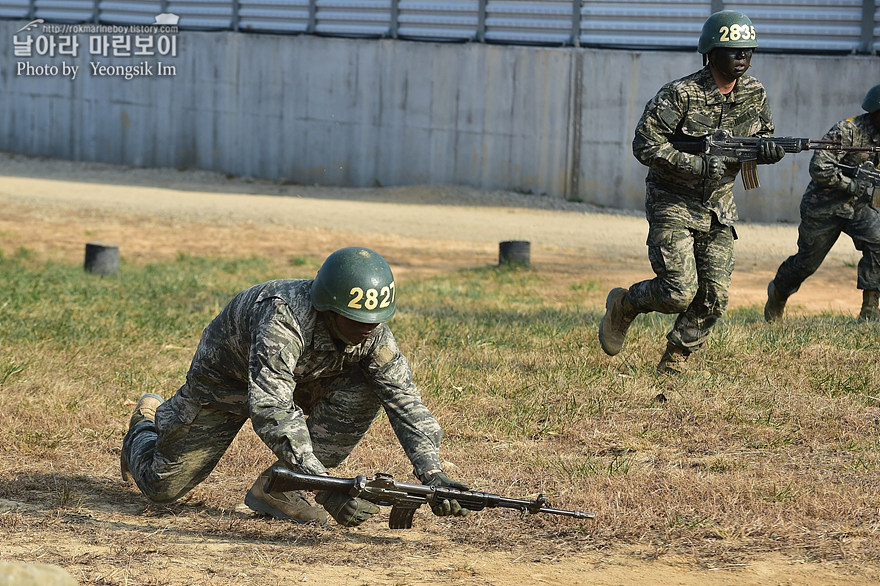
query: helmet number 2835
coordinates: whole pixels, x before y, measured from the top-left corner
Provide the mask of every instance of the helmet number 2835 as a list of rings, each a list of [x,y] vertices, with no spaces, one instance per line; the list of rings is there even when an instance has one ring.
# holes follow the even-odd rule
[[[756,35],[754,26],[734,24],[729,27],[723,25],[719,30],[721,42],[745,40],[756,40]]]
[[[389,285],[383,287],[379,290],[371,288],[365,290],[359,287],[353,287],[350,291],[351,298],[348,303],[348,307],[356,309],[362,309],[373,310],[377,308],[384,308],[389,307],[394,300],[394,281]]]

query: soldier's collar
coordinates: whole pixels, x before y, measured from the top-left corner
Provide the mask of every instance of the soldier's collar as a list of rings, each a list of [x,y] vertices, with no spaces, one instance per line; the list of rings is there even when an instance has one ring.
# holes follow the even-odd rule
[[[338,350],[337,346],[331,334],[325,312],[319,312],[313,336],[313,345],[316,350],[321,350],[325,351],[332,350]]]
[[[719,104],[729,100],[736,101],[736,97],[739,91],[740,85],[740,80],[737,81],[730,93],[726,96],[722,94],[716,83],[711,71],[710,66],[706,65],[701,71],[702,76],[700,82],[705,94],[706,104]]]
[[[334,318],[332,312],[327,311],[319,312],[319,318],[315,330],[314,343],[315,349],[326,350],[333,349],[341,353],[350,353],[355,352],[360,345],[348,343],[350,342],[341,338],[341,334],[336,330],[335,325],[332,321]]]

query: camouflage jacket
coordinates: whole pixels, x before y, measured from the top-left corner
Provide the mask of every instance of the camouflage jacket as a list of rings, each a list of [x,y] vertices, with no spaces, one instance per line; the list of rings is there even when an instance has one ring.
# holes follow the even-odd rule
[[[308,473],[318,474],[327,471],[314,454],[303,410],[294,403],[294,389],[297,384],[337,375],[348,369],[359,367],[370,381],[403,448],[418,474],[441,466],[437,450],[442,431],[424,404],[414,383],[410,367],[398,348],[389,327],[383,323],[376,327],[368,339],[356,346],[337,347],[325,323],[310,302],[311,280],[272,280],[240,292],[204,330],[187,375],[187,383],[177,394],[185,393],[194,404],[206,405],[250,417],[254,430],[281,460]]]
[[[869,160],[876,166],[880,157],[877,153],[855,152],[838,152],[826,150],[816,150],[812,156],[809,169],[811,178],[801,201],[801,213],[806,216],[817,218],[841,217],[849,219],[853,217],[855,206],[870,204],[867,196],[858,201],[845,191],[852,180],[836,165],[857,166]],[[829,130],[823,138],[827,140],[839,141],[845,146],[880,146],[880,130],[874,127],[867,113],[839,122]]]
[[[737,216],[733,195],[733,184],[741,165],[735,162],[728,163],[726,172],[720,180],[705,179],[692,173],[692,160],[696,155],[680,152],[672,146],[671,141],[689,141],[699,139],[720,128],[730,130],[734,136],[770,136],[775,131],[763,84],[751,76],[743,74],[727,97],[720,93],[708,66],[692,74],[664,85],[647,104],[635,131],[633,153],[641,163],[649,167],[647,178],[646,213],[649,221],[661,220],[684,224],[699,229],[708,229],[713,213],[724,225],[732,225]]]

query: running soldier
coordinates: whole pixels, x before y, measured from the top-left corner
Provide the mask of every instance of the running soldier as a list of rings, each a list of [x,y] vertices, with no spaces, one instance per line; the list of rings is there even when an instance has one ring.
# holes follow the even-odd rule
[[[167,402],[152,392],[141,397],[130,420],[121,455],[121,469],[124,480],[134,480],[143,494],[156,503],[174,502],[208,477],[248,417],[256,433],[274,453],[281,465],[302,473],[327,475],[327,469],[340,465],[366,433],[382,408],[421,482],[431,486],[448,486],[465,490],[469,487],[451,479],[442,471],[438,451],[443,432],[422,401],[409,366],[386,323],[396,312],[396,291],[391,269],[379,254],[363,247],[348,247],[329,255],[313,280],[275,280],[254,286],[238,294],[204,330],[184,384]],[[260,514],[300,522],[327,523],[327,513],[344,526],[357,526],[380,510],[372,502],[325,490],[315,494],[316,507],[301,492],[265,493],[268,469],[259,476],[245,497],[246,505]],[[434,514],[462,516],[468,512],[452,499],[433,507]]]
[[[600,345],[609,356],[620,353],[628,328],[637,315],[654,311],[678,315],[657,369],[658,373],[681,373],[688,357],[704,343],[711,329],[726,310],[734,259],[733,248],[736,235],[733,225],[737,217],[732,188],[741,166],[736,160],[681,152],[673,147],[673,141],[693,141],[725,128],[735,136],[772,136],[774,127],[763,84],[746,73],[757,44],[756,30],[749,18],[741,12],[727,10],[713,13],[703,25],[698,45],[705,66],[695,73],[664,85],[648,103],[634,133],[633,153],[640,162],[649,167],[646,179],[646,214],[649,225],[647,240],[649,260],[656,277],[625,288],[614,288],[607,297],[606,311],[599,328]],[[758,155],[758,164],[777,163],[786,154],[781,146],[766,140]]]
[[[797,252],[781,264],[774,278],[768,285],[768,297],[763,315],[768,322],[779,320],[783,315],[786,302],[805,280],[817,270],[842,232],[850,236],[856,249],[863,254],[857,269],[857,288],[862,290],[862,303],[858,320],[863,321],[876,320],[880,315],[880,214],[872,204],[869,183],[849,177],[847,171],[867,162],[877,166],[880,162],[880,154],[864,152],[841,152],[817,150],[812,157],[809,169],[811,179],[803,195],[800,207],[801,220],[798,231]],[[880,147],[880,84],[868,91],[861,107],[867,113],[838,122],[826,134],[824,139],[838,141],[845,146]]]

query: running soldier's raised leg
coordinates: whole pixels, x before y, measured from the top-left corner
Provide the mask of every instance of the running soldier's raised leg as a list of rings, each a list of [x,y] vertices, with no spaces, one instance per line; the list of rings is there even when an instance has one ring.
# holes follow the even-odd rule
[[[768,322],[777,320],[782,316],[787,299],[798,290],[802,283],[817,270],[839,237],[846,222],[844,219],[835,217],[829,218],[814,218],[802,216],[798,229],[797,252],[785,260],[779,267],[773,280],[768,288],[768,301],[765,307],[765,318]]]
[[[654,311],[666,314],[676,314],[686,310],[696,294],[698,285],[696,262],[694,256],[694,237],[690,229],[678,226],[657,223],[650,226],[647,243],[649,260],[656,277],[632,285],[628,291],[628,299],[637,312],[644,313]]]
[[[731,278],[734,267],[734,258],[733,247],[734,241],[732,228],[713,221],[713,225],[708,233],[694,233],[694,255],[698,281],[697,292],[686,310],[679,315],[672,330],[667,337],[668,341],[676,347],[691,353],[703,345],[711,330],[726,310],[728,303]]]

